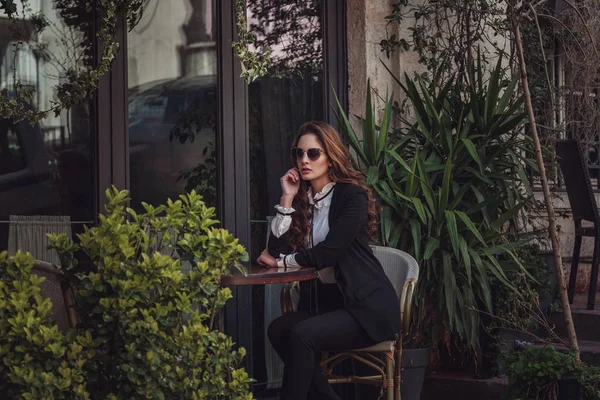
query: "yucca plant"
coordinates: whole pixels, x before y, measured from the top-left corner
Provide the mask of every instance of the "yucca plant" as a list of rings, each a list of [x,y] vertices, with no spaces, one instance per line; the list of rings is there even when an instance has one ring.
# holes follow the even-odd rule
[[[404,127],[395,142],[389,143],[384,156],[384,176],[371,184],[381,202],[381,240],[386,245],[399,248],[414,255],[421,267],[417,298],[420,333],[437,342],[441,333],[457,333],[473,346],[478,342],[479,324],[478,308],[493,312],[489,280],[491,276],[512,289],[505,272],[509,268],[523,268],[513,250],[525,242],[519,236],[519,229],[522,225],[522,211],[533,204],[532,189],[526,167],[536,168],[528,158],[531,154],[530,141],[519,131],[526,118],[522,111],[522,99],[515,92],[516,80],[503,83],[500,61],[487,80],[482,72],[466,87],[451,79],[438,88],[436,80],[422,77],[397,79],[411,106],[411,119],[401,116]],[[348,142],[357,154],[357,138]]]
[[[336,113],[336,118],[342,134],[345,140],[349,142],[356,155],[354,162],[356,167],[365,172],[368,184],[372,186],[386,175],[386,164],[388,160],[388,151],[391,138],[389,134],[391,128],[393,105],[393,97],[386,95],[384,99],[385,107],[383,115],[378,124],[375,119],[375,109],[372,100],[370,80],[367,85],[365,113],[365,117],[358,117],[360,122],[361,129],[360,134],[356,132],[336,95],[337,108]],[[400,145],[396,142],[395,146]]]

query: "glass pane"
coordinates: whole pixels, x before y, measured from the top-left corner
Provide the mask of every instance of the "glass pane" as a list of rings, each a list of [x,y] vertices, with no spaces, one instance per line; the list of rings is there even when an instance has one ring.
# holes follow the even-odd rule
[[[32,125],[27,120],[15,123],[8,119],[0,119],[0,250],[17,247],[29,250],[37,257],[51,261],[52,255],[43,251],[44,243],[37,243],[35,249],[31,247],[33,239],[25,239],[37,235],[44,241],[46,232],[65,231],[73,237],[85,222],[94,220],[94,134],[91,102],[86,101],[57,116],[52,112],[38,123]],[[49,110],[57,96],[56,85],[71,71],[80,72],[88,68],[92,61],[92,46],[90,29],[92,17],[78,3],[52,0],[28,1],[25,9],[19,4],[19,21],[15,26],[0,12],[0,90],[6,89],[13,96],[18,86],[33,89],[31,100],[23,103],[25,108],[37,111]],[[32,22],[40,11],[46,18],[47,25],[39,31],[34,30]],[[16,216],[10,224],[10,216]],[[22,222],[28,216],[28,222]]]
[[[249,23],[257,34],[257,46],[271,49],[274,62],[268,75],[252,83],[249,87],[250,180],[251,198],[251,259],[255,260],[266,245],[267,217],[275,214],[274,206],[278,204],[281,193],[279,178],[290,167],[289,150],[292,140],[301,124],[309,120],[324,119],[323,92],[323,46],[322,1],[315,0],[300,2],[292,0],[274,1],[262,0],[251,0],[246,3]],[[253,324],[254,364],[255,392],[258,398],[267,397],[273,394],[271,389],[281,386],[282,365],[269,344],[265,334],[266,328],[273,318],[279,315],[279,299],[280,287],[276,285],[253,286]]]
[[[215,138],[217,103],[215,2],[210,0],[150,0],[146,3],[142,20],[128,35],[128,49],[130,176],[131,194],[134,208],[141,209],[141,202],[157,205],[165,202],[167,198],[176,199],[178,195],[193,189],[202,194],[209,205],[216,205],[216,179]]]
[[[248,1],[248,18],[254,32],[258,32],[257,46],[270,48],[272,52],[273,64],[267,76],[261,78],[252,83],[249,88],[249,98],[251,197],[251,213],[253,232],[252,255],[258,257],[266,242],[266,230],[267,216],[274,215],[274,206],[278,204],[281,193],[279,181],[280,176],[290,167],[289,150],[292,141],[299,127],[306,121],[322,119],[324,115],[323,94],[323,53],[321,13],[321,1],[313,0],[300,3],[291,0],[274,2],[262,0]]]

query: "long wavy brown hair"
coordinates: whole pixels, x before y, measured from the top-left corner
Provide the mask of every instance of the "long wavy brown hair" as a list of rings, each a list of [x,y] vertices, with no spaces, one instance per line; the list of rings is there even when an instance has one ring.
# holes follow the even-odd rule
[[[325,151],[331,164],[328,171],[329,177],[333,182],[354,184],[363,188],[367,191],[369,200],[367,226],[367,232],[372,240],[377,228],[377,216],[375,200],[370,190],[365,184],[364,174],[353,167],[349,157],[349,151],[342,141],[339,133],[330,125],[321,121],[310,121],[303,124],[293,142],[292,147],[296,147],[301,137],[308,134],[314,134]],[[307,192],[310,185],[310,181],[301,180],[298,192],[293,201],[292,205],[296,211],[293,215],[290,231],[290,243],[295,251],[306,247],[306,239],[310,231],[310,205],[308,199]],[[293,167],[298,167],[295,158],[291,156],[291,163]]]

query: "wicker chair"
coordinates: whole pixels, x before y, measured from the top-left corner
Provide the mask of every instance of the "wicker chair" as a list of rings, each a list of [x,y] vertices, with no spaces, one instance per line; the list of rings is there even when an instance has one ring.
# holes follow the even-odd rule
[[[42,297],[51,299],[53,305],[52,316],[58,327],[61,332],[66,333],[70,328],[75,326],[77,320],[75,311],[72,306],[72,297],[70,292],[62,289],[59,277],[61,272],[54,268],[52,264],[42,261],[37,261],[32,270],[35,274],[47,278],[40,286]]]
[[[402,331],[398,333],[396,340],[382,342],[370,347],[331,354],[325,351],[320,364],[330,383],[360,383],[378,386],[387,393],[386,400],[400,400],[402,342],[409,329],[413,296],[419,273],[419,267],[417,261],[410,255],[400,250],[378,246],[372,246],[375,255],[382,265],[386,274],[392,283],[400,300]],[[333,376],[332,371],[335,366],[347,359],[353,359],[372,368],[376,374],[369,376]],[[281,303],[282,313],[293,312],[293,306],[291,294],[294,289],[295,284],[287,284],[281,291]]]
[[[592,188],[587,165],[579,141],[575,139],[557,140],[556,147],[556,152],[559,158],[559,162],[563,175],[575,226],[574,232],[575,236],[568,290],[569,302],[573,302],[576,284],[577,272],[579,266],[582,237],[592,237],[594,241],[594,246],[587,305],[587,310],[594,310],[597,288],[600,263],[600,215]],[[582,226],[582,221],[591,222],[593,226]]]

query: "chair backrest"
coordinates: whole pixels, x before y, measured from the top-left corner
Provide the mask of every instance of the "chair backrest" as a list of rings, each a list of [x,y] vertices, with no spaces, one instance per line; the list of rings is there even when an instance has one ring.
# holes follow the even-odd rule
[[[48,298],[53,302],[52,316],[58,327],[61,332],[66,333],[70,327],[69,313],[68,308],[69,306],[65,300],[59,277],[60,272],[54,268],[51,264],[41,261],[37,261],[32,270],[35,275],[46,277],[45,281],[40,285],[41,291],[41,297]]]
[[[412,256],[405,252],[397,249],[380,246],[371,246],[373,250],[374,254],[381,264],[387,276],[393,285],[399,298],[401,297],[404,284],[408,278],[417,280],[419,273],[419,266],[417,262]]]
[[[592,189],[588,170],[579,141],[575,139],[567,139],[565,140],[558,140],[556,144],[556,152],[559,158],[559,163],[562,171],[574,220],[585,220],[595,222],[600,222],[596,201]]]

